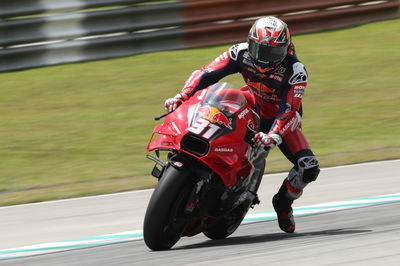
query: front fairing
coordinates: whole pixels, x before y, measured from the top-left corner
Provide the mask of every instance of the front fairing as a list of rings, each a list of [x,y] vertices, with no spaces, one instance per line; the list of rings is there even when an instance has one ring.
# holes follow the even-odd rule
[[[217,84],[209,88],[199,91],[193,96],[165,118],[164,123],[155,127],[152,139],[148,146],[148,150],[172,150],[184,152],[196,158],[208,166],[222,178],[226,186],[230,186],[236,183],[237,175],[250,165],[246,155],[250,147],[245,141],[245,136],[248,129],[247,126],[253,126],[257,124],[256,118],[253,111],[249,109],[246,99],[239,90],[229,89],[227,83],[223,84]],[[155,134],[159,136],[154,139]]]
[[[148,150],[153,150],[158,148],[169,149],[180,149],[180,143],[184,134],[191,133],[196,135],[209,141],[219,138],[223,135],[228,134],[236,130],[236,119],[235,114],[244,107],[247,103],[245,98],[238,90],[230,89],[230,85],[226,83],[219,83],[209,88],[199,91],[193,96],[186,101],[173,112],[167,115],[163,124],[156,126],[153,131],[153,135],[148,146]],[[154,135],[159,135],[153,142]]]

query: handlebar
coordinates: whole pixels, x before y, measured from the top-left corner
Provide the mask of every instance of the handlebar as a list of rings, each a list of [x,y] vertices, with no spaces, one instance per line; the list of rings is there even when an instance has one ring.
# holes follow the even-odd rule
[[[153,117],[155,118],[153,119],[157,121],[165,117],[172,112],[168,112],[166,113],[165,113],[157,117]]]

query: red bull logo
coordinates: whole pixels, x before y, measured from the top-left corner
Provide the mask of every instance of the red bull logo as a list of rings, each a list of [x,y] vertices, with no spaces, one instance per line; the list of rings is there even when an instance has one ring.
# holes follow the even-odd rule
[[[232,125],[231,127],[232,122],[232,118],[227,118],[220,110],[215,107],[211,107],[203,106],[198,109],[198,113],[199,113],[201,117],[211,122],[212,123],[221,125],[232,130]]]

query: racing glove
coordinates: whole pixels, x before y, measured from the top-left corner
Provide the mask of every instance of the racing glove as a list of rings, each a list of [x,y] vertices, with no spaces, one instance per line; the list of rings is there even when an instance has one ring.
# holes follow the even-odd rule
[[[169,112],[170,112],[174,111],[177,107],[185,101],[188,97],[180,93],[177,94],[177,95],[172,98],[167,99],[164,104],[165,105],[165,109]]]
[[[282,138],[279,134],[272,132],[270,132],[267,134],[263,132],[259,132],[257,133],[256,133],[253,139],[256,145],[266,147],[264,148],[269,148],[271,149],[278,145],[280,145],[282,142]]]

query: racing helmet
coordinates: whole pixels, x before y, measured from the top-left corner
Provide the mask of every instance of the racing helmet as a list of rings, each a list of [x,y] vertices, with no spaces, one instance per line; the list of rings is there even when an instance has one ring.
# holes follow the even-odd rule
[[[248,49],[250,57],[258,71],[262,73],[268,72],[278,67],[286,56],[287,55],[289,46],[291,42],[290,37],[290,33],[286,23],[275,17],[269,16],[258,19],[251,28],[248,35]]]

